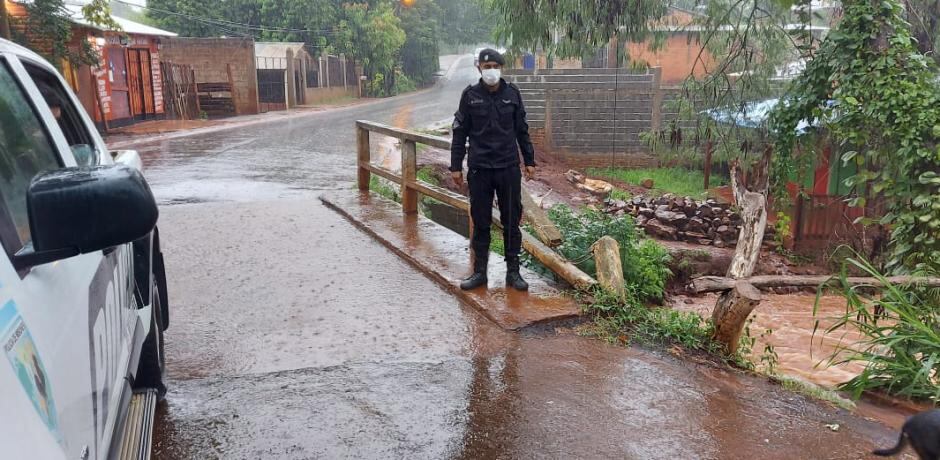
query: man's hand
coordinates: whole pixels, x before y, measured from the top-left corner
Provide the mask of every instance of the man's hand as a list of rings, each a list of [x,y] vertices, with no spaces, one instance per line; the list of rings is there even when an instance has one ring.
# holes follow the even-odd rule
[[[534,180],[536,176],[536,170],[535,166],[526,166],[525,169],[525,179],[528,180]]]
[[[461,171],[451,171],[451,176],[455,183],[458,187],[462,187],[463,185],[463,172]]]

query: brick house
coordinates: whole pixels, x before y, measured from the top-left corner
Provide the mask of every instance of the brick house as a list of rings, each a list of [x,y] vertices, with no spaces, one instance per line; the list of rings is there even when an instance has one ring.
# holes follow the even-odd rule
[[[100,125],[117,126],[130,124],[143,120],[164,117],[162,82],[160,67],[160,41],[175,34],[113,15],[114,21],[121,27],[121,31],[107,30],[99,26],[90,24],[83,17],[80,5],[69,5],[65,7],[73,26],[72,42],[68,45],[71,50],[78,50],[85,41],[98,53],[99,63],[93,66],[66,61],[54,63],[58,66],[90,116]],[[47,48],[51,45],[40,38],[34,40],[26,28],[27,10],[21,2],[9,0],[5,0],[12,28],[20,34],[31,38],[31,46],[41,53],[50,54]]]

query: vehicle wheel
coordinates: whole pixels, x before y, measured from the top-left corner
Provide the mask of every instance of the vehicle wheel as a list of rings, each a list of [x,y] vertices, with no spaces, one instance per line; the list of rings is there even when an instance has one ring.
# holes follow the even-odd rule
[[[159,241],[156,250],[156,257],[154,257],[154,276],[160,297],[161,317],[161,331],[165,331],[169,325],[169,311],[168,292],[163,254],[159,249]]]
[[[161,400],[167,391],[164,383],[166,370],[165,361],[162,318],[162,298],[158,284],[154,282],[154,289],[152,313],[150,331],[143,344],[137,373],[134,383],[134,388],[153,388],[158,390],[158,395]]]

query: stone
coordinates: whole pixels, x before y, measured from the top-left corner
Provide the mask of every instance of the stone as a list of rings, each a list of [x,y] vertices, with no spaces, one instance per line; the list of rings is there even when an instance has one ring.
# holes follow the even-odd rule
[[[702,240],[702,239],[706,239],[706,235],[704,234],[699,232],[687,231],[686,233],[685,231],[685,236],[691,239]]]
[[[654,186],[654,182],[652,179],[648,178],[647,179],[643,179],[640,183],[641,186],[646,189],[652,189]]]
[[[677,228],[665,224],[654,218],[648,221],[644,227],[647,233],[652,236],[664,239],[675,240],[677,233]]]
[[[649,217],[642,215],[640,215],[636,217],[635,221],[636,225],[640,227],[644,227],[648,221]]]
[[[632,203],[637,206],[645,206],[645,197],[641,196],[634,196],[631,200]]]
[[[725,243],[719,238],[715,238],[712,243],[715,247],[719,248],[723,248],[726,247]]]
[[[715,217],[711,207],[703,204],[698,206],[697,213],[700,217],[706,218],[710,218]]]
[[[646,207],[642,207],[638,209],[638,215],[646,217],[647,219],[655,216],[655,211],[652,209]]]
[[[691,232],[704,232],[706,227],[704,221],[699,217],[692,217],[686,225],[686,231]]]

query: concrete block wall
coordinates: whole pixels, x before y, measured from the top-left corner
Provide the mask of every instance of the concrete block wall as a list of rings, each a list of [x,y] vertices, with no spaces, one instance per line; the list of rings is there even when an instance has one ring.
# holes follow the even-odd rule
[[[660,83],[658,70],[636,72],[625,69],[545,69],[537,71],[510,71],[507,76],[520,88],[525,103],[531,131],[538,150],[572,166],[649,166],[657,163],[640,134],[660,127],[663,109],[663,93]]]
[[[238,114],[253,114],[259,112],[257,76],[254,43],[252,39],[232,38],[169,38],[161,40],[161,61],[193,66],[197,83],[229,82],[227,65],[231,66],[234,89],[234,103]]]

